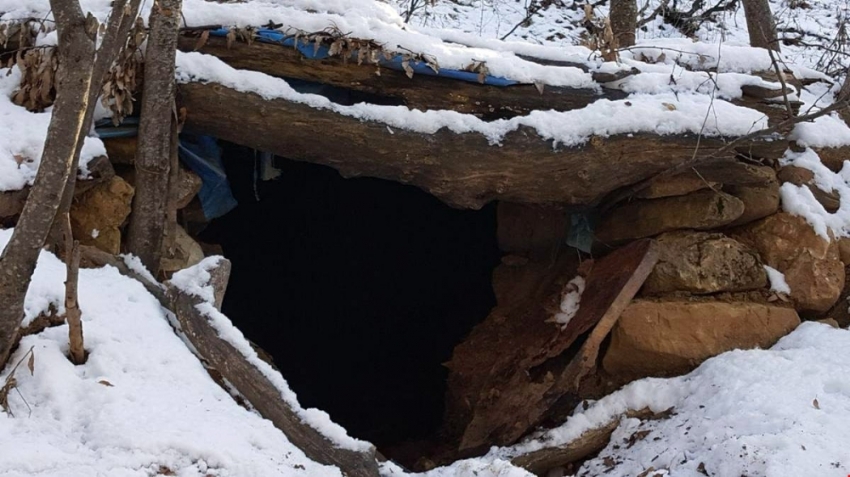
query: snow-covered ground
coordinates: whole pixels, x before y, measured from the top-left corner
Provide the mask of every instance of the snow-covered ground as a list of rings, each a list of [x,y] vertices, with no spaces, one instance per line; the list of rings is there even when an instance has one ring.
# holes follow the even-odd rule
[[[497,142],[508,131],[525,124],[563,145],[577,144],[589,135],[644,131],[743,134],[763,125],[762,118],[723,100],[739,98],[743,84],[765,84],[747,73],[770,64],[765,52],[748,48],[742,10],[726,13],[721,23],[705,23],[697,32],[701,44],[683,38],[680,32],[656,19],[638,34],[644,49],[622,54],[621,64],[604,63],[578,43],[584,14],[576,1],[548,7],[504,41],[497,41],[525,16],[526,0],[424,1],[407,27],[395,8],[403,12],[408,0],[389,4],[363,0],[284,0],[225,3],[185,0],[187,24],[262,25],[272,21],[310,32],[334,25],[351,35],[436,56],[442,67],[461,68],[473,60],[486,60],[491,73],[520,81],[597,88],[582,69],[540,65],[520,58],[518,54],[579,63],[602,71],[636,67],[643,73],[620,84],[632,96],[626,101],[601,103],[573,113],[536,112],[524,118],[486,123],[467,115],[364,105],[340,107],[320,97],[295,93],[284,81],[256,73],[232,70],[217,60],[197,53],[179,55],[179,79],[216,81],[269,97],[293,100],[356,117],[430,134],[443,126],[457,132],[478,132]],[[0,476],[150,476],[170,472],[182,476],[340,476],[340,470],[311,462],[267,421],[237,405],[210,377],[173,330],[158,303],[139,284],[108,268],[81,271],[79,294],[90,358],[84,366],[73,366],[67,359],[67,326],[58,326],[26,338],[0,377],[1,386],[17,362],[17,387],[8,394],[12,416],[0,412]],[[513,447],[493,449],[488,455],[430,471],[426,477],[530,477],[527,472],[508,463],[513,455],[570,440],[633,409],[674,410],[672,417],[656,421],[623,420],[607,449],[584,466],[578,475],[637,476],[653,467],[647,475],[697,476],[846,476],[850,468],[850,332],[808,322],[769,350],[733,351],[709,360],[686,377],[640,380],[576,413],[567,423]],[[17,72],[0,71],[0,191],[19,189],[33,180],[50,113],[29,113],[7,100],[19,80]],[[827,214],[807,189],[787,184],[781,189],[784,209],[805,216],[821,235],[850,236],[850,167],[836,174],[823,167],[812,148],[802,153],[789,153],[782,161],[814,170],[817,185],[842,195],[839,213]],[[807,42],[834,35],[841,15],[847,15],[848,0],[809,0],[810,10],[789,10],[787,0],[772,0],[781,26],[802,30]],[[43,252],[26,303],[27,321],[52,306],[62,311],[64,267],[53,255]],[[850,129],[833,116],[797,128],[794,138],[811,147],[850,144]],[[47,0],[0,0],[0,21],[48,15]],[[791,45],[783,50],[790,67],[802,76],[823,65],[817,49]],[[802,91],[804,109],[831,104],[830,86],[820,83]],[[104,152],[99,139],[86,140],[82,163]],[[682,68],[691,60],[717,67],[720,76]],[[109,9],[109,0],[87,0],[85,7],[101,14]],[[702,123],[710,106],[720,113],[724,121]],[[387,463],[382,470],[388,476],[406,477],[402,469]],[[223,316],[215,316],[236,340],[240,337]],[[0,248],[9,239],[11,231],[0,231]],[[637,61],[641,53],[658,61],[653,64]],[[39,39],[46,45],[56,40],[49,32]],[[32,374],[26,364],[31,349],[34,357]],[[650,12],[659,0],[649,0]]]
[[[268,422],[237,405],[210,377],[173,330],[156,300],[138,283],[107,267],[80,271],[80,300],[89,355],[88,363],[76,367],[67,360],[67,326],[59,326],[25,338],[10,363],[25,362],[15,371],[18,387],[8,395],[12,416],[0,412],[0,476],[149,476],[170,472],[182,476],[339,476],[339,470],[311,462]],[[700,465],[711,475],[790,476],[847,476],[850,463],[850,332],[808,322],[769,350],[733,351],[709,360],[686,377],[640,380],[580,411],[564,425],[511,448],[498,448],[481,458],[463,461],[427,473],[426,477],[529,477],[528,473],[508,463],[512,456],[574,439],[587,430],[604,425],[630,409],[648,408],[658,412],[674,408],[671,418],[654,421],[623,420],[607,449],[585,465],[579,475],[635,476],[651,467],[665,476],[698,476]],[[53,255],[43,251],[27,301],[28,320],[52,304],[61,309],[65,266]],[[382,468],[386,476],[407,476],[401,469],[388,463]],[[32,375],[25,365],[30,348],[35,359]],[[0,246],[4,245],[12,231],[0,231]],[[10,365],[0,377],[4,383],[11,370]]]
[[[24,361],[13,374],[18,384],[8,395],[10,415],[0,411],[0,476],[93,477],[173,475],[186,476],[279,476],[342,477],[337,468],[320,465],[306,458],[272,423],[237,405],[230,394],[217,385],[181,339],[176,335],[158,302],[137,281],[121,276],[114,267],[80,271],[79,298],[87,350],[91,352],[85,365],[75,366],[68,360],[68,326],[52,327],[36,335],[25,337],[0,377],[1,388],[17,362]],[[26,300],[27,323],[52,305],[62,313],[65,267],[53,254],[42,252]],[[11,237],[11,230],[0,230],[0,250]],[[32,349],[33,373],[25,365]]]

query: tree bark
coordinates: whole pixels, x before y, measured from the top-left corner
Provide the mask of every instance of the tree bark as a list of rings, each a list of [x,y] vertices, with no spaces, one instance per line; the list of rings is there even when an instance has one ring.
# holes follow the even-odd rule
[[[127,240],[128,251],[138,256],[155,277],[159,272],[167,214],[169,194],[169,181],[171,165],[175,102],[175,61],[180,22],[181,0],[158,0],[154,5],[150,17],[150,32],[145,60],[144,83],[138,146],[135,162],[136,178],[136,189]]]
[[[31,191],[12,236],[0,258],[0,357],[0,368],[8,359],[16,332],[23,318],[24,299],[40,252],[62,205],[66,203],[70,207],[81,148],[92,118],[96,93],[99,89],[103,71],[110,65],[118,49],[114,45],[121,39],[121,46],[137,13],[140,0],[115,0],[108,28],[101,48],[96,51],[94,39],[87,33],[86,19],[77,1],[51,0],[59,41],[59,67],[56,78],[57,97],[54,104],[40,165]]]
[[[843,101],[850,100],[850,68],[848,68],[846,72],[845,80],[843,84],[836,97],[836,101]],[[850,126],[850,107],[845,107],[839,111],[840,117]]]
[[[69,358],[76,365],[82,364],[86,361],[86,357],[81,317],[81,312],[78,305],[78,290],[80,255],[81,251],[79,242],[74,240],[70,220],[69,214],[65,214],[62,219],[65,224],[65,257],[67,273],[65,285],[66,289],[65,300],[66,318],[69,328]]]
[[[635,45],[636,40],[637,18],[637,0],[611,0],[610,15],[611,26],[619,48],[630,47]]]
[[[770,9],[769,0],[743,0],[743,5],[745,13],[751,46],[756,47],[781,51],[777,35],[775,21],[774,17]]]

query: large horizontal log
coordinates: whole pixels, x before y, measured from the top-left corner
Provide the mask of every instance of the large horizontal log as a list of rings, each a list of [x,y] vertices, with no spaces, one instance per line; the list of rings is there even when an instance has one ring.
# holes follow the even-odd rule
[[[692,157],[697,145],[697,136],[661,136],[650,134],[621,135],[607,138],[595,137],[580,147],[556,149],[531,129],[523,129],[507,134],[501,146],[492,146],[480,133],[457,134],[444,130],[430,135],[390,128],[381,123],[360,120],[280,99],[267,100],[255,94],[241,92],[215,84],[188,83],[179,86],[179,104],[187,109],[186,131],[206,134],[288,158],[331,166],[347,177],[364,176],[388,179],[420,187],[453,206],[476,209],[493,200],[503,200],[522,203],[559,203],[576,206],[594,205],[605,195],[621,187],[638,182]],[[697,152],[697,157],[709,155],[724,143],[719,139],[703,137]]]
[[[402,72],[382,67],[378,77],[376,65],[358,65],[356,61],[343,62],[338,56],[319,60],[306,58],[296,49],[275,44],[256,42],[249,44],[235,40],[229,48],[224,38],[211,37],[198,51],[216,56],[234,68],[259,71],[273,76],[311,81],[395,99],[414,109],[445,109],[476,115],[485,119],[507,118],[541,109],[570,110],[584,107],[600,98],[616,99],[626,97],[625,93],[614,90],[596,90],[546,86],[541,94],[534,85],[494,86],[471,83],[447,78],[419,75],[409,78]],[[197,38],[182,36],[178,47],[183,51],[194,51]]]

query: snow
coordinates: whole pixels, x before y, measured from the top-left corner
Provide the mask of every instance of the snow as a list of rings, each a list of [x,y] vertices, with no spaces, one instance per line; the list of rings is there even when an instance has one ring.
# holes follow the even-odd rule
[[[766,265],[763,266],[767,274],[770,284],[771,291],[773,291],[790,295],[791,291],[790,287],[787,282],[783,273],[776,269]]]
[[[20,83],[21,73],[17,68],[1,68],[0,73],[0,145],[0,192],[18,190],[33,183],[43,150],[47,130],[51,117],[50,111],[39,113],[33,113],[13,103],[10,98]],[[103,143],[98,138],[86,137],[80,156],[80,175],[87,178],[88,173],[86,167],[89,161],[106,153]]]
[[[659,93],[654,95],[634,94],[627,99],[613,101],[602,98],[584,108],[568,111],[533,111],[529,115],[488,122],[471,115],[444,110],[412,110],[402,106],[384,106],[362,103],[349,106],[339,105],[322,96],[297,93],[284,80],[257,72],[234,69],[215,57],[198,53],[177,53],[177,76],[179,82],[213,82],[239,91],[255,93],[266,99],[284,99],[331,111],[357,119],[382,122],[392,127],[428,134],[446,128],[455,133],[482,133],[491,143],[498,144],[508,133],[525,126],[535,129],[542,138],[554,141],[555,145],[569,147],[583,144],[591,137],[644,132],[662,134],[702,133],[707,136],[739,136],[767,126],[766,118],[759,112],[700,94]],[[708,111],[713,111],[715,117],[707,121]]]
[[[209,318],[211,324],[217,331],[220,337],[236,349],[253,365],[265,375],[280,392],[283,399],[292,407],[294,412],[306,423],[319,431],[338,447],[356,451],[367,451],[373,446],[369,443],[350,437],[345,429],[332,421],[327,413],[316,409],[303,409],[298,402],[295,393],[291,390],[283,377],[266,362],[261,359],[238,328],[214,306],[214,290],[210,282],[211,276],[210,271],[217,267],[224,257],[212,255],[193,266],[175,273],[169,283],[188,294],[201,298],[205,302],[197,306],[198,310]]]
[[[241,407],[211,379],[204,368],[172,330],[158,302],[139,283],[120,275],[114,268],[80,269],[79,299],[89,360],[83,365],[74,367],[66,357],[68,336],[67,325],[50,328],[34,336],[26,336],[10,362],[17,363],[31,347],[35,355],[33,375],[23,365],[16,371],[17,389],[9,394],[9,405],[15,417],[0,412],[0,448],[5,449],[0,460],[0,475],[5,477],[22,476],[152,476],[166,469],[180,476],[283,476],[342,477],[338,469],[311,462],[268,421]],[[44,311],[52,299],[63,293],[64,267],[53,254],[42,252],[26,301],[28,314]],[[11,230],[0,230],[0,249],[11,238]],[[5,382],[11,366],[0,374],[0,383]]]
[[[817,200],[808,186],[797,186],[791,183],[784,183],[779,190],[783,209],[789,213],[803,217],[814,229],[816,233],[828,241],[833,237],[850,237],[850,182],[850,164],[845,160],[843,170],[835,174],[822,163],[819,156],[814,150],[808,148],[799,154],[788,150],[780,162],[783,166],[791,165],[811,170],[814,174],[813,184],[825,192],[838,192],[840,199],[840,209],[834,213],[829,213]]]
[[[581,297],[585,288],[585,278],[578,276],[568,282],[564,289],[559,307],[559,312],[555,314],[554,318],[557,323],[564,327],[573,319],[580,307]]]

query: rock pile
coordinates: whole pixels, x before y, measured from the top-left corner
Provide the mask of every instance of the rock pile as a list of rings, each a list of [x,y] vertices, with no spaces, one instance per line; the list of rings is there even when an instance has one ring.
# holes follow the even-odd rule
[[[811,171],[793,165],[772,167],[726,161],[661,180],[605,213],[596,221],[593,255],[597,260],[613,250],[643,238],[653,238],[657,263],[630,304],[623,310],[601,350],[596,375],[581,382],[575,394],[565,393],[547,415],[547,419],[563,418],[583,398],[595,398],[637,378],[685,374],[706,359],[729,350],[768,347],[793,330],[804,319],[850,322],[845,301],[845,265],[850,257],[850,241],[818,235],[805,219],[780,210],[780,186],[785,183],[808,187],[826,211],[835,212],[841,203],[837,193],[818,189]],[[489,317],[456,350],[451,360],[444,438],[463,447],[470,435],[487,428],[476,411],[525,392],[496,386],[504,372],[506,355],[519,362],[547,347],[547,342],[565,331],[565,326],[554,322],[562,290],[579,272],[580,265],[592,273],[591,258],[566,245],[570,224],[568,211],[561,208],[500,203],[498,220],[500,248],[507,254],[493,275],[498,304]],[[530,387],[555,379],[577,352],[580,340],[560,358],[548,361],[544,369],[529,370]],[[498,445],[499,437],[510,435],[494,423],[489,431]],[[588,287],[583,296],[596,291]]]

